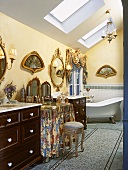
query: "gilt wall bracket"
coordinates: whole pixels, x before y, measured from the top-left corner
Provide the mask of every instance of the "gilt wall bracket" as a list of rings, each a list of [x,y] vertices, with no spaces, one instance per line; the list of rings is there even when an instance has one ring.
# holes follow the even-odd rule
[[[26,69],[32,72],[32,73],[36,73],[35,72],[43,70],[45,66],[43,61],[41,57],[38,53],[39,52],[33,51],[32,52],[26,55],[23,59],[21,63],[21,66]]]
[[[96,76],[98,76],[102,77],[107,78],[111,76],[115,76],[117,73],[117,72],[114,68],[109,65],[105,65],[101,67],[100,67],[96,73]]]

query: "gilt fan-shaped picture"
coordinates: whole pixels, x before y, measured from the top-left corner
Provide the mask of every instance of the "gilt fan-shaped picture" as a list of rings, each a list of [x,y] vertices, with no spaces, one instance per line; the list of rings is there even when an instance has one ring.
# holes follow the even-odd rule
[[[105,65],[101,67],[101,69],[100,67],[96,73],[96,75],[102,77],[107,78],[111,76],[115,76],[117,73],[117,72],[114,68],[109,65]]]
[[[22,67],[28,70],[32,71],[32,73],[33,73],[43,70],[45,66],[44,67],[44,63],[42,59],[39,54],[35,51],[32,51],[32,52],[26,55],[23,59],[21,63]]]

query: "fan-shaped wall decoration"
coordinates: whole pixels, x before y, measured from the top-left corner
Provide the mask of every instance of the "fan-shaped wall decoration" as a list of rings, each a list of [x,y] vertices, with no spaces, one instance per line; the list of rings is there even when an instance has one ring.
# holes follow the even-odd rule
[[[103,77],[107,78],[111,76],[115,76],[117,73],[117,72],[114,68],[109,65],[105,65],[101,67],[101,69],[100,67],[96,73],[97,76]]]
[[[22,67],[33,72],[34,73],[38,71],[39,71],[43,70],[45,66],[44,67],[44,63],[42,59],[39,54],[35,51],[32,51],[32,52],[26,55],[23,59],[21,63]]]

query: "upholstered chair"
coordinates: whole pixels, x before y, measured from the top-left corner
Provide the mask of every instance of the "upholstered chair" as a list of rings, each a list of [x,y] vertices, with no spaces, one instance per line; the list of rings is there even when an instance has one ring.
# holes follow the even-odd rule
[[[78,154],[78,143],[80,133],[81,135],[81,150],[84,151],[83,143],[84,139],[84,125],[82,123],[73,121],[71,122],[66,122],[64,125],[63,134],[62,132],[63,147],[63,154],[65,151],[65,136],[69,136],[70,148],[70,149],[72,148],[72,144],[73,140],[72,140],[74,137],[75,141],[75,154],[77,158]]]

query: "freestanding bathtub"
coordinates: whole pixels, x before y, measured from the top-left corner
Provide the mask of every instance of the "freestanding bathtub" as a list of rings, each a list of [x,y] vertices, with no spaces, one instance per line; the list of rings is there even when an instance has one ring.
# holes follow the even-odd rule
[[[86,112],[87,118],[109,118],[111,120],[113,117],[117,112],[120,106],[121,102],[122,100],[123,102],[123,97],[117,97],[113,98],[105,100],[95,103],[86,103]]]

